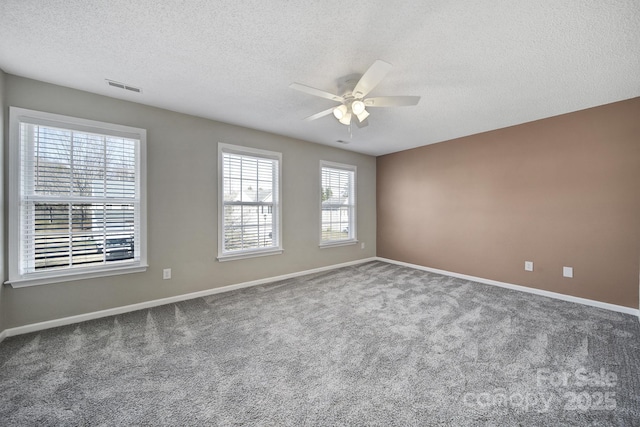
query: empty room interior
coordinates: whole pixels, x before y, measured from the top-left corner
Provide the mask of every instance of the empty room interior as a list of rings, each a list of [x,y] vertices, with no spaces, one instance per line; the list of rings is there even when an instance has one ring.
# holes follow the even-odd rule
[[[640,425],[640,5],[637,1],[513,2],[371,1],[346,5],[342,2],[241,2],[65,1],[5,0],[0,3],[0,168],[0,277],[0,425],[52,425]]]

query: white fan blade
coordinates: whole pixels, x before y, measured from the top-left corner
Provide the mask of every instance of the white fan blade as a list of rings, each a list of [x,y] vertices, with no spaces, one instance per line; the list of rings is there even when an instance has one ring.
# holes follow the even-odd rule
[[[377,97],[365,99],[364,102],[367,107],[385,107],[408,106],[412,106],[417,105],[421,97],[419,96],[387,96],[385,97]]]
[[[318,89],[312,87],[297,83],[292,83],[289,87],[296,90],[312,95],[332,100],[338,102],[342,102],[344,101],[343,97]]]
[[[354,97],[359,98],[366,96],[369,92],[375,88],[391,69],[393,65],[381,60],[376,60],[364,74],[356,85],[353,91]]]
[[[305,118],[304,120],[306,121],[310,121],[323,117],[332,113],[335,107],[333,107],[328,109],[310,116]]]

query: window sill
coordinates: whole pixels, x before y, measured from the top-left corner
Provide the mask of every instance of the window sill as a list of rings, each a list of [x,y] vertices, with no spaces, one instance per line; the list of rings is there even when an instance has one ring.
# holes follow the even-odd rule
[[[56,283],[95,278],[134,273],[143,272],[147,271],[148,265],[134,264],[136,265],[130,265],[118,267],[111,267],[107,269],[86,271],[67,272],[56,274],[39,275],[36,277],[21,278],[6,281],[5,284],[9,284],[13,288],[18,288]]]
[[[354,245],[358,243],[358,240],[354,239],[353,239],[348,240],[334,241],[320,243],[319,246],[321,248],[325,248],[343,246]]]
[[[255,251],[232,254],[219,255],[216,259],[220,262],[223,262],[244,259],[274,255],[281,255],[284,251],[280,248],[276,248],[278,249],[273,249],[261,251]]]

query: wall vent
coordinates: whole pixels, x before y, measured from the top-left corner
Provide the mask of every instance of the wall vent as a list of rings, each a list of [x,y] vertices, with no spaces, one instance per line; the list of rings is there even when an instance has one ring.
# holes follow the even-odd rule
[[[141,89],[136,87],[132,86],[112,80],[106,79],[107,84],[110,86],[125,90],[132,91],[132,92],[141,93],[142,91]]]

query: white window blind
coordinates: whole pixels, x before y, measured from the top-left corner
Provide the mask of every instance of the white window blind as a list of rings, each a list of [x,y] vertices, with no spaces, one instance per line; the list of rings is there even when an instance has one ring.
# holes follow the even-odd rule
[[[60,122],[39,118],[39,114],[50,115],[26,110],[26,114],[16,118],[18,141],[19,172],[11,176],[19,201],[17,243],[10,242],[17,261],[9,282],[32,278],[60,277],[69,272],[97,271],[130,265],[141,265],[143,259],[143,209],[141,138],[135,135],[123,136],[117,131],[84,126],[88,121],[70,118],[68,122]]]
[[[220,144],[221,180],[221,199],[220,225],[219,259],[223,260],[247,256],[270,254],[274,252],[281,253],[280,230],[280,154],[224,144]]]
[[[356,197],[355,193],[356,167],[323,161],[321,165],[321,244],[340,244],[355,241],[356,237]]]

